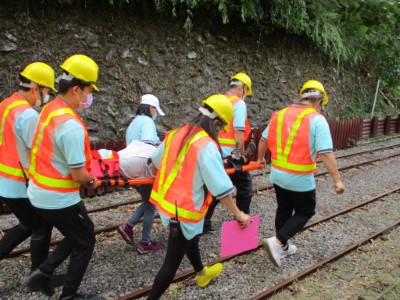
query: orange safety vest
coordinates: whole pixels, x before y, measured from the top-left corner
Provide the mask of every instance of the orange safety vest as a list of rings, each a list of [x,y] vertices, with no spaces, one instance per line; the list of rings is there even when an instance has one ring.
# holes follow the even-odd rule
[[[272,114],[269,126],[268,141],[268,147],[271,152],[271,165],[275,168],[289,173],[302,174],[310,174],[316,172],[316,158],[314,161],[310,154],[309,136],[310,132],[310,121],[312,117],[319,114],[315,109],[308,106],[292,105],[280,111]]]
[[[14,133],[14,129],[16,118],[16,114],[20,113],[31,107],[27,101],[17,93],[15,93],[9,97],[3,100],[0,104],[0,114],[1,118],[0,129],[0,176],[13,180],[25,182],[24,171],[26,176],[28,171],[25,167],[23,172],[20,165],[20,159],[18,153],[16,139]]]
[[[84,143],[84,148],[86,160],[86,169],[90,170],[91,162],[90,143],[86,127],[82,119],[78,116],[76,112],[58,97],[45,106],[39,116],[38,125],[37,123],[31,154],[31,163],[29,171],[30,178],[34,184],[46,190],[62,192],[71,192],[78,191],[80,186],[78,182],[74,181],[71,174],[64,176],[56,169],[51,165],[51,159],[53,152],[54,142],[52,137],[57,125],[57,124],[65,122],[70,119],[73,119],[80,123],[84,129],[85,139]]]
[[[164,152],[161,164],[154,183],[150,198],[150,202],[157,206],[160,211],[170,217],[175,217],[177,211],[179,221],[193,223],[197,223],[204,218],[212,199],[211,193],[207,193],[205,200],[202,206],[199,210],[195,208],[192,197],[193,189],[193,181],[197,158],[199,150],[210,141],[213,141],[204,130],[197,127],[197,132],[192,134],[184,143],[181,147],[182,141],[188,132],[189,124],[182,127],[171,131],[166,134]]]
[[[234,119],[233,117],[228,127],[228,131],[226,128],[222,128],[218,136],[218,140],[221,146],[229,147],[234,148],[236,147],[236,141],[234,135],[234,130],[233,123]],[[248,120],[247,115],[246,117],[245,124],[244,137],[244,141],[246,142],[251,132],[251,127]],[[235,95],[229,94],[231,93],[227,93],[224,95],[228,97],[228,98],[231,102],[233,106],[239,101],[241,100],[240,98]]]

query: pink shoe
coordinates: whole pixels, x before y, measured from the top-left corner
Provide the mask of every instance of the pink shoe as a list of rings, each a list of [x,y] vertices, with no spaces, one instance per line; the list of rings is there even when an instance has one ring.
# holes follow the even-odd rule
[[[117,231],[127,243],[133,246],[134,244],[133,235],[133,231],[131,227],[130,229],[127,223],[125,223],[123,224],[117,228]]]
[[[161,244],[157,242],[152,241],[147,245],[140,243],[140,244],[137,250],[140,254],[145,254],[151,252],[156,251],[161,249]]]

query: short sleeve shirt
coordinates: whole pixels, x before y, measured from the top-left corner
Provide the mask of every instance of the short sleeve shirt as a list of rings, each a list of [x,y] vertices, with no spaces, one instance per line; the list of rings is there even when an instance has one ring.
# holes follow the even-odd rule
[[[153,119],[147,116],[143,115],[137,115],[132,121],[128,127],[126,133],[126,142],[128,146],[134,139],[143,142],[154,145],[158,144],[160,140],[157,134],[156,127]]]
[[[70,119],[65,122],[58,124],[52,136],[53,148],[53,153],[50,159],[50,162],[54,168],[62,174],[66,176],[70,174],[70,169],[77,168],[85,166],[86,160],[84,149],[84,141],[85,137],[84,133],[84,129],[80,123],[72,119]],[[28,190],[28,195],[33,206],[44,209],[59,209],[71,206],[81,201],[79,191],[69,192],[63,192],[51,191],[43,189],[31,182],[30,182]]]

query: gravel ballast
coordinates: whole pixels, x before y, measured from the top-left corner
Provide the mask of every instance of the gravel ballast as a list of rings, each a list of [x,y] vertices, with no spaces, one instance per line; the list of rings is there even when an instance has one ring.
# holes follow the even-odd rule
[[[220,277],[204,289],[197,287],[193,276],[182,283],[172,284],[169,290],[164,294],[163,299],[248,299],[273,285],[281,279],[286,278],[309,266],[314,262],[327,257],[366,236],[369,232],[383,228],[400,217],[400,195],[396,193],[360,209],[298,234],[292,241],[300,248],[297,254],[285,259],[281,269],[275,268],[269,261],[265,252],[261,249],[224,263],[224,269]],[[81,285],[81,292],[102,293],[106,299],[114,299],[126,293],[151,285],[163,261],[165,250],[145,255],[138,254],[135,249],[125,243],[115,231],[98,235],[94,254]],[[317,213],[311,221],[316,220],[400,186],[400,156],[341,172],[347,191],[342,195],[335,194],[332,182],[329,176],[317,177]],[[24,285],[25,278],[29,271],[30,262],[29,253],[20,257],[0,261],[0,299],[49,299],[41,294],[28,292]],[[275,194],[271,189],[255,194],[251,207],[252,215],[260,215],[260,240],[274,235]],[[126,222],[135,206],[129,205],[112,210],[91,215],[96,227]],[[220,245],[220,231],[202,236],[200,244],[204,264],[219,257]],[[87,208],[126,201],[130,198],[139,196],[133,189],[90,199]],[[218,205],[212,221],[216,228],[220,228],[222,223],[233,218],[222,205]],[[337,155],[375,148],[391,144],[398,143],[400,139],[393,139],[337,152]],[[167,245],[167,232],[156,219],[153,231],[153,239]],[[12,214],[0,217],[0,228],[12,226],[16,221]],[[254,187],[269,185],[268,176],[258,176],[253,180]],[[387,150],[374,156],[383,157],[399,152],[399,148]],[[337,161],[339,166],[345,166],[356,161],[357,157]],[[141,238],[141,224],[134,228],[136,242]],[[187,270],[192,268],[185,258],[179,270]],[[66,262],[56,272],[65,273]],[[56,295],[50,299],[56,299],[62,289],[58,288]],[[324,171],[323,167],[319,166],[319,171]],[[368,157],[363,155],[364,161]]]

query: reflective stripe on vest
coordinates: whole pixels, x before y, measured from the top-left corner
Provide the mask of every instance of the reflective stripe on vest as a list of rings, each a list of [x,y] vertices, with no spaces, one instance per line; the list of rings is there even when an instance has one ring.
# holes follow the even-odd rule
[[[82,127],[84,131],[84,148],[86,163],[86,169],[90,170],[91,159],[90,148],[90,143],[85,125],[80,117],[64,102],[60,98],[56,97],[57,98],[45,105],[39,117],[33,142],[33,147],[31,153],[31,163],[29,171],[33,183],[46,190],[62,192],[75,192],[79,190],[80,184],[73,180],[71,173],[64,176],[52,165],[51,160],[53,154],[54,142],[52,139],[52,134],[56,129],[56,125],[71,119],[79,123]]]
[[[168,160],[172,159],[170,156],[171,142],[179,129],[175,129],[168,134],[166,138],[164,152],[160,170],[159,171],[156,178],[151,195],[151,202],[157,205],[160,210],[171,217],[175,216],[176,210],[177,208],[178,217],[180,221],[192,222],[194,223],[198,222],[204,218],[212,198],[209,192],[202,207],[200,210],[194,210],[193,202],[188,206],[192,206],[192,210],[187,209],[178,204],[178,208],[172,201],[176,199],[167,199],[169,190],[177,177],[181,172],[183,163],[193,144],[202,141],[202,139],[207,138],[203,142],[208,143],[210,139],[207,133],[203,130],[193,135],[184,145],[177,156],[171,169],[167,175]],[[192,201],[192,199],[184,199],[185,202],[187,200]],[[194,171],[195,165],[192,165]],[[186,188],[192,188],[192,186]]]
[[[38,152],[41,141],[43,137],[45,128],[49,125],[50,121],[55,117],[67,114],[71,114],[75,119],[75,115],[72,109],[68,108],[63,108],[56,110],[49,113],[45,121],[36,129],[38,130],[37,135],[34,146],[32,150],[31,161],[30,172],[32,176],[32,180],[42,186],[46,186],[51,188],[60,189],[79,189],[80,184],[73,180],[69,178],[63,179],[54,178],[46,176],[39,174],[36,170],[36,153]]]
[[[229,122],[231,123],[226,126],[229,129],[227,130],[223,128],[219,134],[218,139],[220,146],[222,146],[234,148],[236,147],[236,142],[234,134],[233,122],[234,118]],[[244,141],[246,142],[251,132],[251,127],[246,116],[245,124],[244,137]],[[231,102],[233,106],[239,101],[241,100],[240,98],[235,95],[229,97],[228,98]]]
[[[23,182],[25,182],[24,172],[25,170],[25,176],[28,176],[26,167],[23,172],[19,163],[20,159],[18,155],[18,151],[13,129],[15,122],[15,114],[18,112],[22,112],[31,107],[26,100],[22,100],[20,95],[15,93],[10,97],[2,101],[2,105],[6,107],[2,113],[2,117],[0,125],[0,175],[6,178]],[[9,129],[8,127],[5,133],[6,119]],[[7,139],[7,143],[2,143],[5,138]],[[12,120],[8,119],[12,116]],[[8,101],[11,103],[7,105]]]
[[[282,149],[282,138],[283,120],[285,112],[289,108],[285,108],[278,113],[277,123],[276,138],[276,143],[277,147],[276,151],[277,159],[271,158],[271,162],[272,166],[291,171],[299,172],[304,173],[312,173],[316,168],[316,163],[308,164],[299,164],[289,163],[288,159],[294,139],[299,128],[301,123],[306,115],[310,114],[315,112],[315,109],[311,108],[306,109],[301,112],[297,117],[293,125],[287,138],[285,147],[286,148]]]

